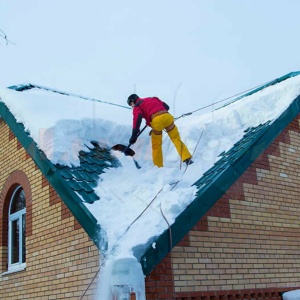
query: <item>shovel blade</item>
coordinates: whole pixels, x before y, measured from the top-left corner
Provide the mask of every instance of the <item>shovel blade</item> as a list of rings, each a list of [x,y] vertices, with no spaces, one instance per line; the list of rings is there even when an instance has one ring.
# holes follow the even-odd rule
[[[119,151],[124,153],[124,155],[133,157],[135,154],[135,153],[132,149],[127,146],[120,144],[116,144],[118,145],[115,145],[110,149],[114,150]]]

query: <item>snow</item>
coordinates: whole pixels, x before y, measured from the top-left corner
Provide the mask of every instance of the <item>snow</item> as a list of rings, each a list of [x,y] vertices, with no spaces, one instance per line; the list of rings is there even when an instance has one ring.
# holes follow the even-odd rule
[[[293,290],[295,291],[290,291],[283,294],[282,298],[284,299],[282,300],[300,300],[300,290]]]
[[[122,257],[131,254],[134,246],[151,242],[151,238],[161,234],[168,229],[168,225],[161,213],[161,208],[169,224],[173,223],[175,219],[190,203],[194,198],[196,191],[196,187],[192,186],[202,175],[207,170],[219,159],[218,155],[224,151],[228,151],[244,134],[244,130],[250,127],[255,126],[278,117],[300,93],[300,75],[271,87],[210,113],[201,115],[194,115],[180,119],[176,122],[183,140],[193,154],[195,163],[189,166],[188,171],[184,174],[184,166],[180,167],[179,157],[166,134],[164,142],[164,149],[165,168],[159,168],[152,166],[151,157],[151,149],[148,136],[144,135],[136,146],[132,147],[136,152],[135,158],[143,168],[136,170],[131,158],[119,153],[114,153],[121,161],[123,168],[113,169],[101,176],[102,181],[95,190],[102,200],[87,206],[101,223],[108,236],[109,244],[109,251],[118,249],[118,255]],[[149,207],[137,221],[132,226],[131,224],[150,203]],[[177,181],[181,180],[173,190],[171,183]],[[195,150],[198,140],[199,144]],[[130,229],[126,231],[130,225]]]
[[[245,129],[276,119],[300,93],[300,76],[295,76],[209,113],[203,114],[195,113],[189,116],[178,119],[176,123],[182,138],[193,155],[194,162],[185,173],[185,167],[181,163],[178,155],[168,136],[164,133],[163,151],[164,155],[164,168],[158,168],[152,165],[150,139],[146,130],[132,147],[136,153],[134,159],[141,165],[142,169],[137,169],[131,157],[127,157],[117,151],[111,151],[121,161],[122,167],[108,169],[101,177],[95,191],[102,199],[86,206],[99,222],[101,228],[105,230],[108,238],[108,259],[114,260],[133,257],[133,248],[143,250],[146,244],[155,248],[154,238],[166,230],[195,197],[196,189],[192,184],[219,159],[219,154],[230,149],[244,134]],[[19,92],[8,89],[0,89],[0,96],[19,122],[23,123],[27,131],[54,164],[78,165],[78,151],[87,149],[91,141],[98,141],[101,146],[110,147],[118,143],[127,144],[130,136],[132,119],[131,110],[107,104],[89,101],[72,96],[67,96],[39,89],[35,89]]]
[[[130,109],[127,109],[109,104],[86,100],[73,96],[68,96],[40,89],[32,89],[19,92],[9,89],[0,88],[0,95],[1,98],[13,113],[18,122],[23,123],[25,128],[50,160],[54,163],[58,163],[75,166],[79,164],[78,152],[83,149],[87,150],[86,145],[92,147],[91,140],[96,140],[103,146],[119,143],[126,143],[128,139],[127,132],[131,130],[131,123]]]

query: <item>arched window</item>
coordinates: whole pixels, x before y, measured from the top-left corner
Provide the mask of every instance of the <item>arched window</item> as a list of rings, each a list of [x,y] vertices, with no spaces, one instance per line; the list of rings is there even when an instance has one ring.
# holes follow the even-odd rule
[[[21,186],[17,186],[13,192],[11,198],[9,206],[8,225],[8,271],[25,268],[26,256],[25,240],[26,218],[26,207],[25,194],[23,189]]]

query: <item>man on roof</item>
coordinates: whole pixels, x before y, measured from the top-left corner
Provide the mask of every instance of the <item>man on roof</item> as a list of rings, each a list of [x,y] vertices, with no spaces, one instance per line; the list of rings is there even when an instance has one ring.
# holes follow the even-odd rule
[[[168,134],[183,162],[184,162],[188,165],[192,163],[192,156],[186,146],[181,140],[179,132],[174,122],[174,117],[169,112],[169,106],[158,98],[156,97],[140,98],[137,94],[133,94],[128,97],[127,104],[133,108],[133,127],[132,134],[129,141],[130,144],[134,144],[137,140],[138,135],[140,131],[140,127],[143,117],[145,120],[147,125],[152,128],[151,132],[152,154],[153,163],[158,167],[163,167],[162,140],[162,131],[165,130]]]

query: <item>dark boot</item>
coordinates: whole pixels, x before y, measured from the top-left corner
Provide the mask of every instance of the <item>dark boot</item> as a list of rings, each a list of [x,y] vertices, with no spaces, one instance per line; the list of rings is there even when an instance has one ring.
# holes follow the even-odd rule
[[[189,158],[183,161],[185,162],[187,166],[193,164],[194,163],[192,159],[193,158]]]

